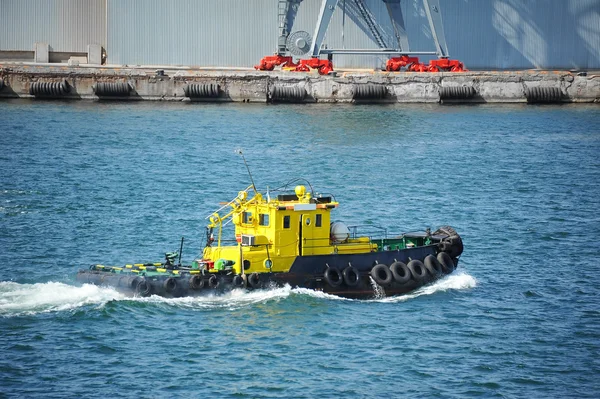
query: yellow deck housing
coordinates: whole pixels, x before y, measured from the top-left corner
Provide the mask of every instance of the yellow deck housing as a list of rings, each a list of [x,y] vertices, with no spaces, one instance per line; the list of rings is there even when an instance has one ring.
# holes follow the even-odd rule
[[[276,199],[266,198],[254,190],[254,196],[248,200],[248,192],[252,186],[240,192],[237,197],[212,215],[208,227],[211,232],[216,229],[217,237],[205,247],[203,254],[203,262],[214,262],[218,260],[234,261],[233,268],[236,273],[288,272],[297,256],[368,253],[377,249],[377,245],[372,243],[368,237],[363,237],[338,241],[330,237],[331,211],[340,205],[335,201],[312,197],[311,193],[307,193],[305,186],[296,186],[294,198]],[[223,245],[223,227],[229,223],[234,223],[237,245]]]

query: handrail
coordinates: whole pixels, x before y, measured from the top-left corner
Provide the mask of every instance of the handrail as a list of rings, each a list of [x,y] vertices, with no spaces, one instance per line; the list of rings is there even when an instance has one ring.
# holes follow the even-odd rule
[[[237,200],[239,199],[239,195],[215,211],[209,214],[205,219],[205,220],[208,219],[215,214],[217,214],[224,209],[229,206]],[[250,185],[244,190],[242,191],[247,192],[251,187],[252,189],[252,185]]]
[[[381,227],[382,226],[370,225],[355,225],[353,226],[348,226],[349,231],[350,229],[351,234],[351,238],[357,238],[360,236],[367,236],[371,239],[372,239],[371,235],[373,234],[369,231],[363,232],[359,235],[358,234],[358,229],[361,228],[369,228],[374,230],[379,233],[383,232],[383,238],[387,238],[387,228]]]

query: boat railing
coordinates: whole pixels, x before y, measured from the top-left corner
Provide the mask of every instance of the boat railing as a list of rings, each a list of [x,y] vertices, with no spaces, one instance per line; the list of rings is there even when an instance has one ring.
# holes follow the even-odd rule
[[[205,218],[206,221],[215,215],[219,215],[220,218],[225,219],[226,217],[230,212],[229,213],[229,208],[234,202],[239,201],[239,196],[237,196],[228,202],[223,204],[222,206],[215,211],[211,213],[207,216]],[[228,210],[227,214],[223,217],[221,217],[221,212],[225,210],[226,209]],[[250,185],[244,190],[242,191],[247,192],[252,188],[252,185]]]
[[[356,225],[352,226],[347,226],[350,231],[350,238],[355,239],[359,237],[369,237],[370,239],[379,238],[387,238],[388,233],[386,228],[380,226],[372,225]]]

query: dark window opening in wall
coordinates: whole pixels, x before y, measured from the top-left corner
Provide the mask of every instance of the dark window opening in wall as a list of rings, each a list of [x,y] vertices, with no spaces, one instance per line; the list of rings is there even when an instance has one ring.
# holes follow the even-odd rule
[[[259,214],[259,225],[264,226],[269,226],[269,215],[267,214]]]

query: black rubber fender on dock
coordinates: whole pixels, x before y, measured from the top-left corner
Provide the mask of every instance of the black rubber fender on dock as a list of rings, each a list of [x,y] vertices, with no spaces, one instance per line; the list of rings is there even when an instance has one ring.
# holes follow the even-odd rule
[[[31,95],[37,96],[52,97],[60,97],[65,95],[69,93],[71,88],[69,84],[65,79],[61,82],[33,82],[30,87],[29,91]]]
[[[129,96],[132,89],[131,85],[127,82],[96,82],[92,87],[95,94],[100,97],[106,96],[107,97],[124,97]]]
[[[371,270],[370,274],[373,279],[378,285],[383,286],[387,286],[392,283],[393,277],[391,272],[387,265],[383,264],[376,264]]]
[[[411,273],[413,280],[419,283],[424,283],[427,279],[427,271],[423,263],[419,260],[414,259],[410,261],[407,266]]]
[[[345,284],[350,287],[356,287],[360,282],[360,275],[357,269],[350,265],[344,269],[342,273]]]
[[[392,263],[390,267],[390,271],[392,274],[394,281],[399,284],[404,284],[410,281],[412,276],[410,270],[407,265],[402,262],[397,261]]]
[[[386,86],[378,84],[358,84],[353,86],[353,99],[358,100],[369,100],[384,99],[387,93],[387,89]]]
[[[557,103],[562,102],[562,92],[560,88],[556,87],[528,87],[525,92],[526,97],[528,103]]]
[[[299,103],[303,102],[307,94],[305,87],[295,86],[282,86],[276,85],[271,88],[269,95],[270,102],[293,102]]]
[[[337,267],[327,267],[324,273],[324,278],[327,283],[332,287],[338,287],[342,284],[344,280],[342,274]]]
[[[440,263],[436,257],[432,255],[428,255],[424,260],[424,266],[431,276],[436,277],[442,274],[443,271]]]
[[[440,100],[465,100],[473,98],[475,96],[476,92],[475,88],[471,86],[453,86],[449,87],[440,87]]]
[[[184,93],[186,97],[195,98],[215,98],[219,97],[220,93],[220,85],[216,83],[190,83],[184,87]]]
[[[445,252],[441,252],[437,254],[437,259],[441,266],[444,273],[448,274],[453,272],[455,268],[455,265],[453,261],[449,255]]]

